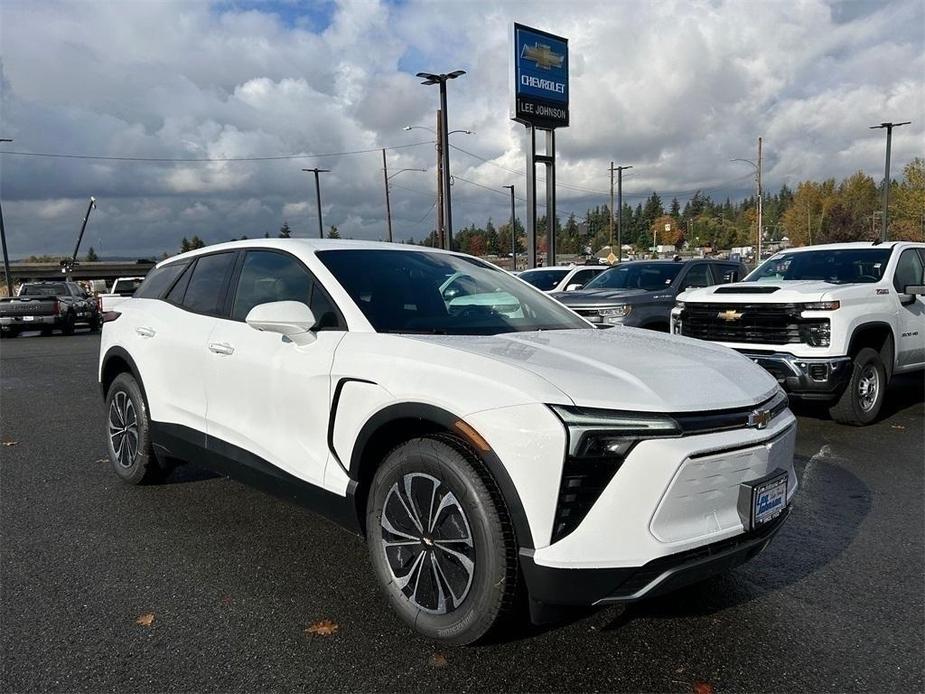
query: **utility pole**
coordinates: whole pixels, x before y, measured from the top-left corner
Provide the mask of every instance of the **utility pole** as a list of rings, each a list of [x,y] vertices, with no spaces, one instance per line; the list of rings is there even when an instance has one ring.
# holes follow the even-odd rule
[[[763,225],[763,200],[762,177],[762,137],[758,137],[757,184],[758,197],[757,218],[758,230],[757,249],[756,262],[760,265],[761,259]]]
[[[6,239],[2,213],[2,205],[0,205],[0,241],[2,241],[2,248],[6,286],[8,291],[8,296],[13,297],[13,290]],[[13,142],[13,140],[8,138],[0,138],[0,142]]]
[[[388,172],[386,154],[385,148],[382,149],[383,170],[385,193],[387,220],[387,241],[392,243],[393,239],[391,217]]]
[[[885,122],[877,126],[870,126],[870,129],[886,129],[887,133],[885,164],[885,172],[883,181],[882,200],[881,235],[881,241],[886,241],[888,234],[888,210],[890,182],[891,184],[890,173],[892,131],[894,127],[899,127],[912,123],[908,121],[899,123]]]
[[[315,185],[316,193],[317,211],[319,238],[324,239],[322,213],[320,190],[319,173],[330,172],[330,170],[321,169],[317,168],[306,169],[302,169],[303,172],[309,172],[314,173]]]
[[[507,185],[502,187],[510,190],[510,201],[511,205],[510,226],[512,254],[512,272],[516,270],[516,257],[517,253],[516,248],[516,236],[515,213],[515,196],[514,185]]]
[[[617,254],[618,262],[622,262],[622,238],[623,216],[622,187],[622,175],[623,171],[633,168],[632,166],[621,166],[617,167],[618,179],[618,190],[617,207],[618,211],[617,224],[617,244],[618,250]]]
[[[610,176],[610,204],[609,227],[611,254],[613,250],[614,232],[614,174],[615,168],[614,163],[612,160],[609,168]]]
[[[442,112],[438,108],[437,113],[436,134],[437,141],[436,148],[437,164],[436,168],[437,182],[437,235],[440,248],[446,248],[446,234],[444,218],[443,185],[444,178],[443,169],[443,155],[442,151],[443,147],[442,132]]]

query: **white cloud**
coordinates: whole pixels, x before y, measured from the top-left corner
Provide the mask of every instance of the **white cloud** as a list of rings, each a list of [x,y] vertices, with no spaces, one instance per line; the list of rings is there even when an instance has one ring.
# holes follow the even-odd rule
[[[3,128],[17,151],[85,153],[137,157],[249,157],[353,151],[429,140],[426,130],[402,131],[407,123],[433,127],[438,90],[418,85],[414,71],[463,68],[468,74],[450,85],[451,128],[472,128],[476,136],[453,135],[453,143],[478,157],[452,150],[455,226],[507,218],[507,198],[464,183],[463,178],[494,188],[513,182],[523,194],[523,168],[524,129],[508,121],[508,32],[514,19],[569,36],[572,61],[572,127],[559,132],[559,205],[562,214],[605,202],[610,160],[635,165],[624,185],[630,203],[656,188],[668,199],[673,192],[716,187],[722,195],[749,192],[749,172],[728,159],[753,156],[756,136],[764,135],[768,188],[806,178],[841,177],[859,168],[880,177],[884,136],[866,126],[889,119],[914,121],[894,134],[895,169],[924,150],[925,9],[918,0],[883,3],[627,2],[570,3],[410,2],[394,5],[361,0],[340,3],[326,27],[290,8],[291,16],[187,2],[35,2],[6,2],[0,7]],[[336,223],[342,234],[376,239],[385,235],[381,153],[288,160],[175,164],[0,157],[7,226],[13,255],[69,251],[89,194],[101,200],[87,237],[111,255],[139,255],[178,248],[180,236],[196,234],[208,240],[274,233],[286,218],[296,234],[315,234],[313,181],[299,169],[318,165],[333,170],[321,178],[325,226]],[[399,237],[423,237],[433,223],[434,149],[427,144],[388,152],[390,170],[428,167],[427,174],[404,173],[392,187],[393,224]]]

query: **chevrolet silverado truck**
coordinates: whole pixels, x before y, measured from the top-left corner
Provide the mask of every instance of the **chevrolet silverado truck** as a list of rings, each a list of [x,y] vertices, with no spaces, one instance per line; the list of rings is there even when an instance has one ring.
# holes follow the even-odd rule
[[[60,329],[66,335],[72,334],[78,324],[86,324],[92,332],[99,330],[101,323],[100,311],[96,299],[90,296],[76,283],[64,281],[36,282],[23,284],[17,296],[0,298],[0,334],[4,337],[15,337],[22,331],[39,330],[45,335],[50,334],[55,329]]]
[[[739,283],[693,290],[681,294],[672,313],[672,333],[713,341],[735,349],[767,369],[793,397],[828,402],[833,420],[860,427],[876,420],[892,375],[925,369],[925,244],[906,242],[856,242],[791,249],[772,256]]]

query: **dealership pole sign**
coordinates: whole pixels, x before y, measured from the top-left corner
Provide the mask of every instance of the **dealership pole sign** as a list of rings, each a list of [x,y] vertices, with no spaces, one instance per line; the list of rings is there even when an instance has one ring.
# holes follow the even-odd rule
[[[514,60],[513,79],[514,79],[512,116],[514,120],[540,129],[550,129],[569,126],[569,60],[567,39],[542,31],[515,23],[513,28]]]
[[[546,231],[548,263],[553,266],[556,262],[555,128],[569,126],[569,59],[567,39],[550,33],[515,23],[512,34],[512,99],[511,118],[526,126],[528,140],[526,149],[527,169],[526,191],[527,195],[526,234],[528,267],[537,267],[536,164],[544,164],[546,183]],[[545,132],[545,150],[542,155],[537,152],[537,130]]]

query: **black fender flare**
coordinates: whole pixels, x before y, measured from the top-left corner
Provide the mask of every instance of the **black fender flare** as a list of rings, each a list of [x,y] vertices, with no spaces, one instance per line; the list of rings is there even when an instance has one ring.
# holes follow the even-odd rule
[[[892,351],[890,360],[884,364],[887,374],[887,380],[891,379],[896,358],[897,340],[892,326],[888,323],[884,321],[871,321],[855,326],[848,341],[848,348],[845,355],[851,356],[855,349],[855,341],[860,333],[872,329],[884,329],[889,337],[890,345]]]
[[[415,419],[436,424],[467,442],[472,451],[483,464],[498,486],[514,526],[518,547],[530,549],[535,547],[528,520],[518,491],[505,467],[492,449],[485,450],[467,437],[466,432],[457,426],[462,418],[434,405],[416,402],[405,402],[387,406],[370,417],[363,426],[356,438],[349,465],[349,476],[354,480],[358,479],[363,452],[373,435],[382,427],[393,421],[404,419]]]

